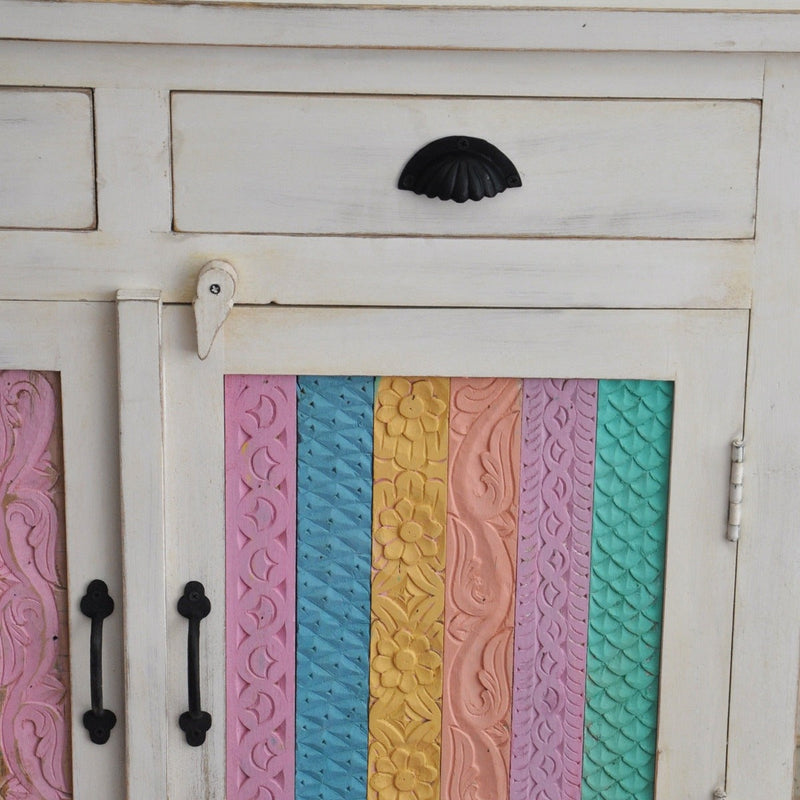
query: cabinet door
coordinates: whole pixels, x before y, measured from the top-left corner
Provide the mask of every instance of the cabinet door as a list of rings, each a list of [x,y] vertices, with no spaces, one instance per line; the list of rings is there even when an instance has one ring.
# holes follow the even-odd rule
[[[741,431],[747,320],[743,312],[235,308],[206,361],[197,359],[191,310],[174,306],[164,310],[168,692],[171,722],[168,759],[169,793],[174,798],[368,797],[372,800],[537,796],[543,791],[567,798],[679,797],[706,794],[724,783],[735,552],[725,536],[730,443]],[[202,746],[190,747],[176,720],[188,708],[186,622],[173,608],[189,581],[201,582],[212,611],[200,624],[200,704],[213,721]]]
[[[121,578],[119,536],[114,310],[110,304],[0,302],[0,648],[0,796],[10,799],[35,798],[54,800],[125,797],[123,778],[124,727],[117,723],[105,744],[93,744],[83,722],[85,712],[106,708],[122,719]],[[90,685],[90,640],[93,622],[81,612],[81,597],[91,595],[94,605],[108,606],[100,586],[88,587],[96,579],[104,581],[117,609],[103,621],[102,695],[93,697]]]

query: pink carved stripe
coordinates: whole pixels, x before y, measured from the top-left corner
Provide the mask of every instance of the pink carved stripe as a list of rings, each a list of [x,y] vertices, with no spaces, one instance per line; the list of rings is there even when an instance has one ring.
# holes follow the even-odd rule
[[[514,688],[510,800],[580,800],[591,531],[597,396],[597,382],[589,380],[524,380],[520,513],[515,634]]]
[[[447,514],[442,770],[442,800],[507,800],[510,747],[515,574],[516,568],[520,443],[521,381],[513,379],[452,379]]]
[[[296,378],[289,376],[232,376],[225,378],[226,523],[227,796],[239,800],[293,800],[294,792],[296,493]]]
[[[0,796],[6,800],[66,800],[72,796],[68,657],[65,530],[63,510],[63,483],[58,376],[53,373],[0,371],[0,595]]]

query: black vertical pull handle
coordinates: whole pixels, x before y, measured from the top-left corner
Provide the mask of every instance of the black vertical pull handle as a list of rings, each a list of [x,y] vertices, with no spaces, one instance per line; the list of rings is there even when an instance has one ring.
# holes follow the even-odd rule
[[[186,584],[183,595],[178,602],[178,612],[189,621],[187,647],[187,666],[189,710],[181,714],[179,721],[180,728],[184,731],[187,743],[195,748],[203,744],[212,723],[211,715],[201,709],[199,647],[200,621],[210,613],[211,607],[210,600],[206,597],[204,587],[201,582],[191,581]]]
[[[90,670],[91,708],[83,714],[83,724],[89,733],[92,743],[103,745],[109,740],[111,731],[116,723],[116,716],[112,711],[103,708],[102,653],[102,640],[103,620],[114,612],[114,602],[108,592],[108,587],[104,581],[95,578],[88,586],[86,594],[81,599],[80,606],[82,613],[91,619],[90,646]]]

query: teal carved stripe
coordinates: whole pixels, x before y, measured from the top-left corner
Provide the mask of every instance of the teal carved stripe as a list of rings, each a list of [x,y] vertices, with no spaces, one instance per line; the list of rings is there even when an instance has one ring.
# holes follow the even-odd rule
[[[649,800],[653,797],[658,699],[673,384],[666,381],[599,381],[598,394],[598,421],[590,589],[582,800]]]
[[[298,379],[297,552],[296,757],[295,800],[348,800],[366,796],[367,756],[367,730],[372,522],[371,516],[374,382],[371,378],[331,377],[302,377]]]

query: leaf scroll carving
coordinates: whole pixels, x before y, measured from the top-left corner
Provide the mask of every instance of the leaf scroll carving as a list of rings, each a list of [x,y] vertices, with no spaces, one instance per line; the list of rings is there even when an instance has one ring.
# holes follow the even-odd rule
[[[450,464],[449,468],[445,626],[442,774],[443,800],[505,800],[508,796],[508,772],[510,745],[513,640],[521,402],[521,382],[516,379],[455,379],[451,380]]]
[[[44,800],[67,800],[72,796],[71,771],[66,576],[66,543],[63,506],[63,483],[58,376],[48,372],[4,371],[0,373],[0,557],[0,796],[9,800],[33,798]]]

